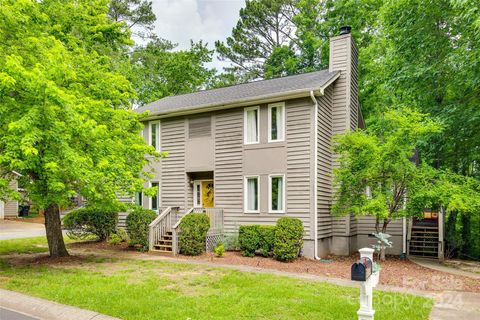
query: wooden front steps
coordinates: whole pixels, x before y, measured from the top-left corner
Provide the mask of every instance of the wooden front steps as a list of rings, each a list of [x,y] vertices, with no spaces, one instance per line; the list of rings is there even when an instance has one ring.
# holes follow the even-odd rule
[[[411,232],[411,238],[409,244],[409,254],[413,256],[427,257],[436,259],[438,258],[439,242],[439,237],[438,226],[426,225],[417,225],[413,224]]]
[[[166,231],[165,235],[161,236],[161,239],[156,243],[155,243],[153,247],[154,247],[155,251],[167,253],[172,253],[173,251],[173,238],[172,231]]]

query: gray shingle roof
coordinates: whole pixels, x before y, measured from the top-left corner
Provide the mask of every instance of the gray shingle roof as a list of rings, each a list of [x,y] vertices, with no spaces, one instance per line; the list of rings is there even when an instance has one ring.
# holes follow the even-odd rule
[[[208,107],[221,106],[245,101],[265,98],[272,95],[284,93],[286,96],[290,93],[302,91],[318,90],[326,85],[332,79],[336,76],[338,72],[330,72],[326,70],[319,71],[284,77],[267,80],[263,80],[220,88],[173,96],[166,97],[141,107],[135,110],[137,112],[143,112],[150,109],[150,115],[156,115],[173,112],[186,111]]]

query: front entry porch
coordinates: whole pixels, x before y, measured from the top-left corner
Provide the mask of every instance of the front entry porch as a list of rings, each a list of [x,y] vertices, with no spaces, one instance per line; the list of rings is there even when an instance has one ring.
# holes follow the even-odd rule
[[[149,250],[153,251],[176,254],[180,252],[179,242],[178,239],[181,232],[180,225],[183,217],[192,214],[206,213],[210,219],[210,228],[207,234],[206,241],[206,250],[211,252],[218,241],[220,241],[223,236],[223,209],[217,208],[192,207],[184,213],[180,212],[179,207],[167,207],[149,226]]]

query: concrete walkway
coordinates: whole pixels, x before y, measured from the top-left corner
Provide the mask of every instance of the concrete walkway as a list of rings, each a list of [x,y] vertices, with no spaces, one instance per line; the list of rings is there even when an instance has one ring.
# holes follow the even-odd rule
[[[0,240],[23,238],[42,236],[46,236],[45,229],[45,225],[38,223],[30,223],[17,221],[7,220],[0,220]]]
[[[480,279],[480,274],[459,269],[452,267],[446,266],[438,262],[438,260],[422,258],[414,257],[409,257],[409,260],[421,266],[435,270],[456,275],[464,276],[476,279]]]
[[[0,289],[0,315],[2,320],[27,320],[25,319],[42,320],[119,320],[121,319],[112,317],[95,312],[61,304],[43,299],[38,298],[11,291]]]

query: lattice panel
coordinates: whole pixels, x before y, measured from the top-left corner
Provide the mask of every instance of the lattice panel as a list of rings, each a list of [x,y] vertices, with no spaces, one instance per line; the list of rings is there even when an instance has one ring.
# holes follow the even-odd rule
[[[224,235],[220,233],[216,234],[211,234],[207,235],[206,240],[206,251],[213,251],[214,247],[215,248],[218,243],[223,241]]]

